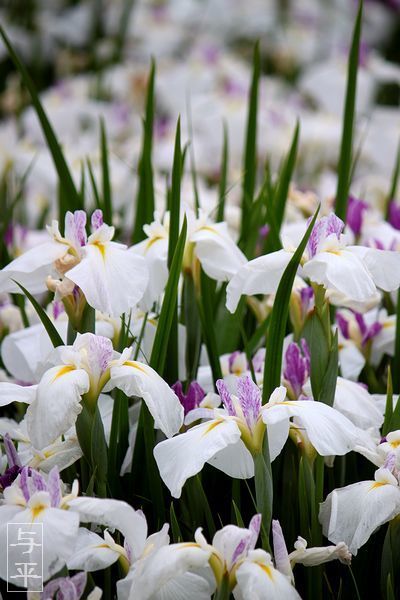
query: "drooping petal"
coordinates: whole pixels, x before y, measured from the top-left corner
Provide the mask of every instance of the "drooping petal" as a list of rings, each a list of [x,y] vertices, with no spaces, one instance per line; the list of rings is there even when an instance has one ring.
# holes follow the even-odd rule
[[[89,390],[89,377],[86,371],[66,365],[61,365],[52,368],[45,372],[38,386],[36,398],[29,407],[26,417],[29,436],[35,448],[42,449],[51,443],[75,424],[77,416],[81,411],[81,396]]]
[[[213,466],[226,474],[230,477],[240,479],[247,479],[254,476],[254,461],[252,456],[241,439],[238,443],[230,445],[216,453],[208,462]]]
[[[370,274],[360,259],[353,253],[347,250],[341,250],[336,253],[330,252],[320,252],[311,260],[306,263],[303,268],[305,275],[315,282],[324,286],[326,289],[331,288],[339,292],[348,298],[360,302],[368,302],[376,293],[376,287]]]
[[[191,241],[196,244],[196,253],[202,265],[203,269],[208,276],[218,281],[229,281],[247,261],[245,256],[229,235],[228,228],[226,223],[218,223],[208,226],[204,226],[196,231],[191,237]]]
[[[264,408],[261,413],[263,421],[267,426],[268,430],[268,439],[270,458],[272,462],[280,454],[285,444],[289,434],[289,430],[290,426],[289,417],[285,411],[271,411]]]
[[[336,410],[321,402],[316,402],[311,400],[301,401],[285,402],[269,406],[263,413],[264,422],[277,422],[283,419],[285,414],[287,417],[292,416],[298,417],[305,429],[312,444],[320,455],[324,456],[335,455],[343,455],[353,449],[357,442],[358,436],[358,430],[347,418]]]
[[[333,407],[338,410],[354,423],[358,427],[362,429],[379,428],[383,422],[383,415],[372,395],[370,395],[366,389],[358,383],[347,380],[338,376],[336,387]]]
[[[32,383],[36,383],[38,380],[37,376],[40,365],[40,363],[44,361],[54,348],[44,326],[40,323],[12,333],[6,336],[3,340],[1,346],[1,356],[4,364],[9,373],[16,379],[22,382]],[[66,341],[67,321],[56,321],[55,325],[63,340]]]
[[[67,564],[68,570],[81,570],[91,572],[107,568],[119,559],[120,554],[115,550],[108,546],[103,538],[97,534],[84,528],[80,528],[76,541],[74,551]]]
[[[149,273],[149,279],[142,299],[140,305],[144,310],[149,311],[153,305],[159,298],[164,290],[168,277],[168,267],[167,263],[168,247],[168,238],[153,238],[147,239],[132,247],[129,251],[144,257]]]
[[[398,289],[400,285],[400,252],[396,251],[383,250],[358,246],[352,246],[347,249],[359,257],[364,263],[372,277],[376,286],[385,291],[393,291]]]
[[[82,289],[89,305],[105,314],[117,317],[135,307],[144,294],[148,281],[148,270],[143,258],[128,250],[123,245],[112,242],[100,242],[94,243],[89,243],[83,250],[84,255],[81,261],[67,273],[67,277]]]
[[[179,399],[170,387],[158,374],[155,370],[143,363],[128,360],[122,366],[115,366],[111,368],[111,376],[110,385],[122,390],[128,396],[136,396],[143,399],[147,406],[154,420],[155,427],[161,430],[168,437],[174,435],[182,427],[184,411]]]
[[[271,294],[276,292],[282,275],[293,254],[284,250],[280,250],[257,258],[242,266],[236,274],[232,278],[227,287],[227,298],[226,305],[229,311],[233,313],[236,309],[240,299],[243,294],[251,295],[258,294]]]
[[[0,271],[0,292],[17,293],[21,293],[20,288],[13,282],[16,281],[25,287],[31,294],[37,294],[47,290],[46,283],[46,278],[52,271],[54,261],[64,256],[68,249],[68,245],[55,242],[47,242],[34,247],[29,250],[8,264],[5,268]]]
[[[16,384],[5,382],[0,382],[0,406],[5,406],[14,402],[20,402],[28,404],[32,403],[36,397],[38,385],[28,386],[21,386]]]
[[[208,461],[218,452],[230,445],[238,442],[240,438],[239,428],[233,420],[215,419],[196,426],[184,433],[159,443],[154,449],[154,454],[162,479],[169,489],[173,497],[179,498],[184,484],[188,478],[200,472],[204,465]]]
[[[324,535],[332,542],[336,544],[343,541],[347,544],[351,553],[356,556],[358,550],[369,538],[376,528],[395,517],[400,511],[400,488],[396,486],[375,481],[361,481],[345,487],[337,489],[330,493],[320,507],[319,519],[322,525]]]
[[[130,505],[123,501],[88,497],[80,497],[74,499],[69,502],[70,509],[78,513],[82,522],[91,522],[118,530],[123,534],[136,558],[142,554],[147,536],[147,523],[142,511],[135,511]]]

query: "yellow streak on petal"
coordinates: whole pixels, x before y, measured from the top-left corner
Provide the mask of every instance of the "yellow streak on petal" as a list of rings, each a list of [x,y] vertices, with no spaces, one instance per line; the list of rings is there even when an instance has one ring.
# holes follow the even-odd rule
[[[220,235],[218,231],[216,230],[211,226],[209,226],[205,225],[198,230],[201,231],[208,231],[217,235]]]
[[[387,483],[385,482],[377,482],[373,483],[368,491],[371,491],[382,486],[387,485]]]
[[[75,368],[73,365],[66,365],[62,367],[61,367],[53,379],[53,382],[62,376],[76,369]]]
[[[396,447],[400,446],[400,440],[395,440],[391,442],[389,442],[389,443],[392,448],[398,448]]]
[[[194,542],[186,542],[188,543],[183,543],[179,545],[180,549],[192,547],[200,548],[199,544],[198,544]]]
[[[32,516],[32,523],[47,507],[47,506],[43,504],[39,504],[31,508]]]
[[[146,252],[158,241],[162,240],[163,238],[160,236],[156,236],[152,238],[150,238],[145,247],[145,252]]]
[[[225,421],[223,419],[219,419],[214,421],[205,429],[205,430],[202,435],[202,437],[203,437],[209,433],[216,427]]]
[[[261,563],[257,563],[260,568],[265,572],[271,581],[273,581],[274,577],[273,579],[272,569],[267,565]]]
[[[106,249],[106,245],[100,242],[94,242],[92,245],[96,247],[100,252],[101,255],[103,259],[103,261],[105,261]]]
[[[147,373],[145,369],[136,362],[128,360],[123,363],[123,366],[128,366],[136,369],[146,374],[147,376]]]

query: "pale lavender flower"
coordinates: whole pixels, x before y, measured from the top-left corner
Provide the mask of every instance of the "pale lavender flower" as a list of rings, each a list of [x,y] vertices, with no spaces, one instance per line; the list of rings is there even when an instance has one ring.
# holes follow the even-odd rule
[[[85,590],[87,580],[87,576],[85,572],[80,572],[71,577],[62,577],[52,580],[46,584],[40,596],[41,600],[80,600]]]

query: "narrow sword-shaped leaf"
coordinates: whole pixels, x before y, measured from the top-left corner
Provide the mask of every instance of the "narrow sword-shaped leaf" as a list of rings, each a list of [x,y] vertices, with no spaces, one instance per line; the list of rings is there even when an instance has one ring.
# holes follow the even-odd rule
[[[280,385],[283,343],[285,335],[289,309],[289,305],[291,293],[295,276],[308,240],[315,223],[320,208],[318,208],[301,242],[285,270],[283,274],[276,294],[270,319],[270,323],[267,338],[263,385],[263,403],[266,403],[274,389]]]
[[[138,169],[139,184],[136,199],[136,206],[135,221],[132,236],[132,243],[138,243],[144,239],[143,225],[152,222],[154,211],[154,188],[153,179],[152,156],[153,125],[154,121],[154,97],[155,63],[152,59],[148,83],[145,116],[143,123],[143,141],[141,154]]]
[[[386,220],[388,220],[389,214],[389,210],[390,202],[394,200],[396,196],[400,171],[400,139],[397,150],[396,158],[392,174],[391,184],[386,201]]]
[[[352,164],[352,153],[356,104],[357,77],[359,58],[359,52],[362,24],[363,4],[362,0],[360,0],[357,16],[355,23],[348,63],[347,84],[343,116],[343,122],[341,143],[338,166],[338,180],[337,185],[335,211],[338,217],[345,221],[346,217]]]
[[[228,130],[226,122],[224,122],[223,131],[223,140],[222,155],[220,175],[219,184],[219,192],[218,196],[219,198],[217,216],[216,221],[219,222],[224,220],[225,205],[225,201],[227,192],[227,182],[229,159],[229,145]]]
[[[257,141],[257,128],[258,98],[259,82],[261,69],[260,58],[259,41],[254,46],[253,63],[253,73],[251,86],[249,94],[249,104],[245,144],[244,163],[244,174],[242,192],[242,202],[241,206],[242,212],[242,218],[241,239],[245,236],[248,229],[250,213],[254,195],[256,181],[257,159],[256,161]]]
[[[103,191],[103,213],[105,222],[112,224],[112,193],[110,180],[107,137],[104,120],[102,117],[100,123],[101,152],[102,177]]]
[[[170,270],[158,323],[153,345],[150,361],[150,366],[162,374],[164,369],[167,351],[167,345],[177,300],[178,286],[186,240],[187,222],[185,217],[175,250]]]
[[[168,266],[170,269],[179,234],[180,210],[180,198],[181,186],[182,166],[181,133],[180,118],[179,116],[177,123],[175,139],[171,186],[170,203],[169,243],[168,248]]]
[[[291,181],[296,161],[300,127],[298,119],[296,125],[294,132],[291,145],[288,153],[284,161],[280,171],[278,180],[276,184],[273,202],[274,209],[273,213],[275,218],[275,222],[279,231],[280,231],[283,220],[290,182]]]
[[[64,343],[60,335],[49,317],[43,308],[24,286],[16,281],[13,280],[19,287],[31,303],[32,304],[46,331],[54,347],[62,346]]]

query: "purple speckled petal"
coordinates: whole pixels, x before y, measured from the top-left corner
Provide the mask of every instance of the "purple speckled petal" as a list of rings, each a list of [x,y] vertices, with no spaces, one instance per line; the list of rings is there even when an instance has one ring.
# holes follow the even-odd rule
[[[387,468],[388,470],[392,472],[394,470],[396,463],[396,454],[394,453],[389,453],[386,457],[383,467],[383,468]]]
[[[103,215],[102,210],[98,209],[96,209],[93,213],[91,219],[91,227],[92,231],[95,231],[100,228],[103,224]]]
[[[6,455],[7,455],[8,467],[12,467],[16,465],[22,468],[22,464],[19,457],[18,453],[12,440],[9,434],[7,432],[4,436],[4,443]]]
[[[81,598],[84,592],[86,586],[87,580],[87,575],[86,573],[82,571],[71,577],[71,580],[75,586],[77,597],[79,600]]]
[[[56,598],[59,600],[79,600],[79,596],[77,594],[76,588],[72,580],[66,577],[67,578],[61,578],[59,584],[59,589]]]
[[[348,225],[355,235],[360,235],[362,227],[363,219],[364,212],[369,208],[367,203],[352,196],[350,196],[349,199],[346,220],[347,225]]]
[[[289,344],[285,354],[285,366],[283,375],[285,379],[290,385],[296,398],[301,394],[302,388],[308,376],[310,367],[310,355],[308,347],[304,339],[301,343],[304,354],[304,357],[299,346],[294,341]]]
[[[38,491],[46,491],[47,487],[46,482],[41,474],[37,471],[33,469],[32,468],[31,473],[32,482],[37,492]]]
[[[230,354],[228,360],[228,364],[229,372],[232,373],[233,367],[234,362],[239,355],[240,355],[240,351],[234,351],[234,352]]]
[[[90,335],[89,344],[89,359],[91,368],[94,372],[99,371],[102,373],[106,370],[113,357],[113,346],[111,340],[105,337],[92,334],[85,334]]]
[[[312,307],[314,298],[314,292],[312,286],[308,286],[300,289],[300,294],[302,313],[304,317],[309,311]]]
[[[344,227],[344,222],[333,213],[328,216],[322,218],[316,222],[314,226],[307,244],[308,253],[310,258],[314,257],[318,253],[320,244],[331,234],[335,234],[339,240]],[[307,223],[311,222],[310,218]]]
[[[335,234],[339,240],[339,238],[344,228],[344,222],[338,217],[333,213],[328,216],[320,220],[326,219],[326,236],[333,234]]]
[[[395,229],[400,230],[400,205],[398,205],[395,201],[391,201],[389,205],[389,221],[390,223]]]
[[[373,248],[375,248],[381,250],[385,250],[385,247],[381,240],[377,239],[378,238],[374,238],[370,240],[369,239],[368,245]]]
[[[85,211],[79,210],[72,213],[69,210],[66,214],[65,219],[65,238],[72,241],[75,246],[77,247],[86,245],[87,239],[86,229],[86,225],[87,217]]]
[[[379,322],[375,322],[369,327],[367,331],[364,335],[362,341],[362,345],[365,345],[369,340],[374,338],[375,337],[382,331],[383,327],[383,325]]]
[[[47,487],[50,496],[51,506],[54,507],[59,507],[61,502],[61,492],[60,479],[59,472],[57,466],[56,466],[51,469],[48,476]]]
[[[265,359],[265,355],[266,353],[265,348],[260,348],[253,357],[252,360],[253,367],[255,372],[258,373],[262,373],[264,369]]]
[[[55,300],[53,303],[53,317],[56,321],[60,314],[62,314],[64,311],[64,306],[62,302],[60,301]]]
[[[23,467],[21,472],[20,479],[20,487],[26,502],[28,502],[30,498],[30,492],[29,488],[28,479],[29,472],[28,467]]]
[[[60,587],[60,582],[64,579],[60,577],[52,580],[47,583],[44,588],[42,593],[42,597],[41,600],[53,600],[53,599],[55,595],[58,591]]]
[[[307,372],[307,375],[310,371],[310,365],[311,359],[310,350],[307,342],[306,339],[302,338],[300,343],[304,359],[305,368]]]
[[[126,552],[128,559],[128,560],[131,564],[133,560],[133,554],[131,546],[129,544],[125,538],[124,543],[124,548]]]
[[[183,391],[182,383],[178,381],[171,386],[178,398],[184,408],[184,413],[185,415],[192,410],[198,407],[201,401],[205,396],[205,392],[201,386],[195,381],[190,383],[186,395]]]
[[[234,551],[231,559],[232,565],[240,558],[241,558],[244,553],[248,554],[247,553],[248,543],[248,534],[246,534],[246,536],[242,538],[242,539],[237,546]]]
[[[9,467],[0,477],[0,488],[4,490],[5,488],[10,486],[15,480],[20,473],[22,468],[17,465],[12,466],[14,467]]]
[[[171,387],[171,388],[177,396],[182,405],[184,406],[184,401],[185,395],[183,391],[183,389],[182,382],[178,380]]]
[[[338,312],[336,315],[336,321],[338,326],[341,333],[345,339],[349,339],[350,336],[349,331],[349,321]]]
[[[272,520],[272,526],[273,544],[275,565],[278,570],[282,573],[286,575],[288,570],[288,565],[290,567],[290,562],[288,557],[288,553],[285,541],[283,534],[282,529],[278,520]]]
[[[257,540],[258,539],[261,527],[261,522],[262,518],[261,514],[257,514],[252,517],[252,518],[249,524],[249,529],[251,533],[251,537],[249,543],[249,550],[253,550],[255,547]]]
[[[14,237],[14,226],[11,222],[7,227],[4,234],[3,239],[5,245],[8,250],[12,248]]]
[[[316,222],[310,235],[309,239],[307,243],[307,248],[308,254],[310,258],[314,257],[317,253],[319,244],[323,234],[324,230],[324,224],[321,218],[320,220]],[[311,218],[307,220],[307,228],[311,222]]]
[[[233,416],[237,415],[233,405],[232,401],[231,396],[225,383],[223,379],[219,379],[216,383],[217,389],[220,396],[223,404],[229,415]]]
[[[362,335],[364,336],[367,332],[367,326],[364,319],[363,315],[359,313],[355,312],[354,315],[359,328]]]
[[[247,423],[250,429],[253,427],[259,416],[261,407],[261,393],[259,388],[253,381],[250,376],[245,376],[238,379],[237,383],[238,397]]]

